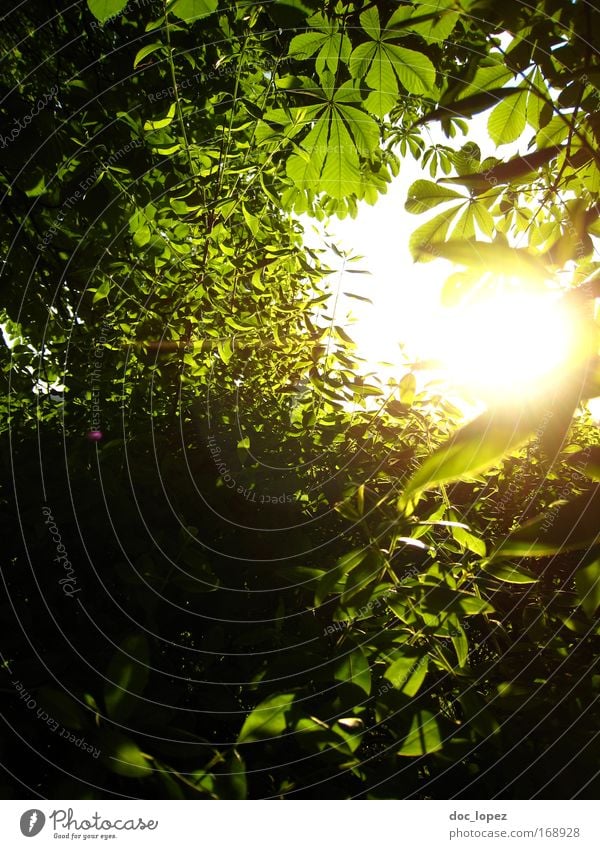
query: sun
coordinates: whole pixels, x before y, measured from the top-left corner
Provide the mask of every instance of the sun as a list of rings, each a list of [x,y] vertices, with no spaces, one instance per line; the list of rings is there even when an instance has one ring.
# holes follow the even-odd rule
[[[536,394],[550,385],[559,369],[567,365],[575,350],[576,338],[571,316],[562,305],[560,296],[555,292],[498,291],[452,308],[441,308],[433,321],[427,324],[425,337],[422,328],[420,348],[429,352],[428,356],[439,362],[441,373],[451,384],[482,400],[489,401],[513,400]]]
[[[510,403],[550,389],[580,357],[577,323],[562,299],[569,286],[567,277],[537,283],[504,275],[502,268],[482,270],[482,278],[455,307],[445,306],[443,294],[449,277],[460,269],[442,257],[426,263],[415,262],[409,251],[407,234],[414,228],[414,220],[402,209],[409,183],[423,176],[418,163],[405,167],[405,173],[373,207],[365,207],[357,218],[337,221],[328,236],[354,256],[351,262],[341,262],[334,252],[327,253],[327,262],[335,272],[331,278],[331,291],[335,296],[334,317],[355,341],[366,372],[377,375],[382,381],[397,380],[411,364],[418,366],[419,385],[435,384],[435,395],[446,395],[454,405],[469,412],[483,404]],[[323,235],[312,236],[315,247],[323,247]],[[306,234],[312,225],[306,222]]]

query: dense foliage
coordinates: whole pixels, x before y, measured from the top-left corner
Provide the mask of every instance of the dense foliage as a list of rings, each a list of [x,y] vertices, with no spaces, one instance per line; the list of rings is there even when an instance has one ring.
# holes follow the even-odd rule
[[[595,740],[598,726],[597,609],[600,605],[600,550],[597,544],[599,441],[584,401],[600,394],[594,300],[599,291],[593,241],[598,225],[600,64],[592,43],[600,14],[586,2],[497,3],[492,0],[222,3],[217,0],[94,0],[58,9],[30,0],[3,22],[1,159],[4,400],[0,409],[4,476],[3,641],[4,795],[64,798],[452,797],[592,797],[598,793]],[[581,339],[576,359],[525,401],[487,411],[465,427],[449,401],[420,386],[408,365],[389,383],[366,372],[347,330],[334,321],[323,255],[306,247],[298,217],[357,216],[361,203],[375,204],[407,157],[419,159],[428,172],[411,187],[405,206],[416,215],[436,210],[410,237],[415,261],[453,260],[459,269],[445,284],[444,299],[455,304],[475,287],[497,287],[497,269],[545,287],[559,279]],[[486,125],[498,155],[485,159],[469,134],[471,118],[492,108]],[[431,144],[426,127],[438,121],[448,144]],[[505,157],[502,145],[519,141],[521,154]]]

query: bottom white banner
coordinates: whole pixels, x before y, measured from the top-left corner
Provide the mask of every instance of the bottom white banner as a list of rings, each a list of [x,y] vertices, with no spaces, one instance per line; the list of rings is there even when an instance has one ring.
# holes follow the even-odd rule
[[[0,801],[0,829],[3,847],[20,847],[35,839],[34,846],[58,845],[58,841],[108,843],[121,847],[167,846],[166,840],[177,849],[208,844],[215,849],[236,846],[265,849],[306,849],[308,843],[314,849],[337,845],[349,849],[364,849],[385,841],[385,847],[421,847],[435,849],[442,847],[526,847],[530,846],[592,849],[598,846],[597,805],[594,801],[438,801],[376,801],[370,802],[317,800],[270,804],[265,801],[194,802],[153,800],[118,800],[46,801],[37,799]]]

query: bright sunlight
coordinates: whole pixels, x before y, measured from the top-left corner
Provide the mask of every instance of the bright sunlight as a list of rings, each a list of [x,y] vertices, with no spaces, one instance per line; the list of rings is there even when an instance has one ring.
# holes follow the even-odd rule
[[[340,270],[332,284],[336,294],[336,321],[350,315],[349,331],[368,370],[383,376],[398,376],[399,365],[407,361],[428,363],[422,377],[440,382],[443,388],[459,406],[516,400],[544,388],[559,368],[576,356],[577,332],[555,284],[548,280],[548,289],[529,286],[528,281],[502,277],[500,268],[492,290],[486,286],[487,294],[461,300],[459,306],[444,306],[441,294],[446,279],[456,268],[444,259],[415,264],[408,250],[406,237],[416,226],[415,218],[404,211],[403,202],[409,184],[423,175],[417,163],[405,163],[404,171],[374,207],[363,206],[357,219],[335,221],[332,241],[363,259],[342,265],[332,252],[328,259]]]
[[[575,336],[570,317],[557,298],[549,294],[499,291],[482,299],[451,308],[440,308],[435,318],[414,329],[412,342],[431,358],[438,362],[443,376],[452,384],[485,401],[509,400],[539,390],[560,366],[566,364],[575,348]],[[411,339],[406,343],[411,348]]]

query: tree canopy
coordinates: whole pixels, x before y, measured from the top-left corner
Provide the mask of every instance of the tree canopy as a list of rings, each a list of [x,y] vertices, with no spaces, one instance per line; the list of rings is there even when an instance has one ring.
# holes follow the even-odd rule
[[[598,10],[586,2],[500,3],[489,0],[413,0],[401,3],[294,0],[224,4],[214,0],[94,0],[63,7],[30,0],[3,18],[1,163],[4,398],[0,406],[5,487],[3,637],[6,795],[63,798],[448,798],[596,795],[598,704],[597,648],[600,571],[598,524],[600,441],[585,401],[600,395],[597,324],[600,161]],[[333,313],[325,253],[305,245],[301,215],[326,223],[376,203],[409,158],[420,161],[424,175],[409,188],[405,209],[417,216],[409,247],[416,263],[448,259],[457,267],[442,289],[447,304],[498,285],[498,273],[542,290],[559,289],[577,327],[578,347],[572,360],[525,400],[493,405],[468,424],[435,387],[422,387],[407,360],[394,380],[367,373],[349,332]],[[471,127],[483,112],[495,156],[483,157]],[[354,257],[337,249],[349,273]],[[432,142],[434,124],[446,141]]]

